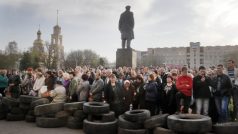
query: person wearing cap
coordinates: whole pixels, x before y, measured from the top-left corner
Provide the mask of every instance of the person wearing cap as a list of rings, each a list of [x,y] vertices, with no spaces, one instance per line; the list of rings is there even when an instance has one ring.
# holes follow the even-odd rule
[[[109,82],[105,87],[105,92],[104,90],[105,97],[105,101],[110,104],[110,109],[115,112],[115,116],[117,117],[125,112],[125,97],[123,92],[123,88],[121,84],[118,82],[116,77],[115,74],[111,74],[109,77]]]
[[[177,107],[177,112],[188,113],[188,110],[190,106],[191,97],[192,95],[193,81],[192,77],[188,74],[188,70],[186,66],[182,67],[181,75],[178,78],[176,82],[176,87],[178,91],[176,95]]]

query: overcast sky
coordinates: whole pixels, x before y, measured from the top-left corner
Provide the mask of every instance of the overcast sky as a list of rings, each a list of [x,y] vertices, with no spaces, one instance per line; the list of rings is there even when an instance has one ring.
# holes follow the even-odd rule
[[[116,53],[116,49],[121,47],[120,33],[118,30],[118,22],[120,14],[124,11],[126,5],[131,5],[131,9],[134,13],[135,23],[135,38],[132,42],[132,48],[139,50],[147,50],[147,48],[183,46],[188,46],[190,42],[195,42],[200,41],[202,45],[225,45],[227,44],[234,45],[238,44],[238,0],[0,0],[0,49],[4,49],[9,42],[14,40],[18,43],[20,50],[26,50],[31,46],[36,38],[36,33],[40,23],[42,35],[42,39],[46,41],[50,41],[50,35],[53,31],[53,28],[56,24],[56,10],[59,9],[59,24],[62,28],[63,40],[63,44],[66,52],[78,49],[92,49],[101,56],[108,58],[111,62],[115,61]]]

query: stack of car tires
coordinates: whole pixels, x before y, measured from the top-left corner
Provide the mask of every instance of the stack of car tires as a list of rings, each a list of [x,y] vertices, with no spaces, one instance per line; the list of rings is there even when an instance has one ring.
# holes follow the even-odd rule
[[[35,120],[34,116],[33,118],[33,113],[34,113],[31,108],[31,104],[32,102],[37,100],[41,98],[32,96],[25,95],[21,95],[19,98],[19,108],[24,115],[25,117],[24,119],[28,122],[34,122]]]
[[[145,121],[150,118],[150,111],[143,109],[139,109],[137,110],[133,110],[125,112],[124,114],[119,116],[119,120],[118,125],[119,126],[118,130],[118,134],[147,134],[149,130],[145,129],[144,124]]]
[[[114,112],[110,112],[109,104],[101,102],[88,102],[83,104],[83,110],[87,115],[88,113],[88,118],[84,120],[83,127],[84,132],[87,134],[116,134],[117,132],[117,119],[115,118],[115,114]]]
[[[10,98],[6,97],[4,97],[2,101],[2,106],[3,110],[2,113],[4,110],[4,115],[2,116],[5,116],[7,121],[17,121],[24,120],[24,114],[23,110],[19,108],[19,99]]]
[[[0,105],[0,120],[1,120],[5,119],[6,115],[6,110],[5,106],[2,102],[1,100]]]
[[[36,117],[36,124],[38,127],[47,128],[53,128],[62,127],[66,125],[67,120],[66,120],[62,118],[56,117],[57,113],[63,111],[64,107],[64,103],[52,103],[48,104],[45,104],[36,106],[34,110],[34,113]]]
[[[34,113],[34,108],[37,106],[45,104],[49,104],[49,100],[46,98],[42,98],[35,100],[35,99],[32,101],[30,105],[30,109],[27,113],[25,117],[25,121],[28,122],[35,122],[36,118],[36,117]]]
[[[66,126],[69,128],[74,129],[82,129],[83,127],[83,121],[87,116],[83,111],[83,103],[85,102],[74,102],[72,103],[65,103],[64,106],[64,111],[61,111],[61,113],[58,113],[57,117],[60,118],[67,118],[67,122]]]

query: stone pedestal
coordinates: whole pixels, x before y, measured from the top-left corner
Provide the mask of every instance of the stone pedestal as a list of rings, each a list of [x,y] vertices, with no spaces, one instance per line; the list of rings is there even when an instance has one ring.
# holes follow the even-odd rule
[[[125,67],[136,67],[137,65],[137,54],[135,50],[131,49],[117,49],[116,56],[116,65],[117,69],[119,67],[127,66]]]

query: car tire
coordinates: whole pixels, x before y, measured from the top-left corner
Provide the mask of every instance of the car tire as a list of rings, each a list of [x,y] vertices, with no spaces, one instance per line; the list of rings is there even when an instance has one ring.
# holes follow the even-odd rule
[[[84,102],[74,102],[72,103],[65,103],[64,106],[64,110],[67,111],[73,111],[73,112],[77,110],[83,110],[83,106]]]
[[[157,128],[154,128],[153,134],[174,134],[176,133],[171,130],[165,128],[159,127],[155,127]]]
[[[206,133],[210,131],[212,127],[212,122],[210,117],[197,114],[181,114],[175,115],[176,114],[168,116],[167,120],[168,128],[177,133]]]
[[[8,113],[6,117],[6,120],[9,121],[21,121],[25,119],[25,116],[22,114],[14,114]]]
[[[83,129],[86,134],[116,134],[117,132],[117,120],[110,122],[103,122],[105,123],[98,121],[100,122],[91,122],[86,119],[85,119],[83,123]]]
[[[35,122],[36,121],[36,117],[35,116],[27,115],[26,114],[25,121],[28,122]]]
[[[35,115],[38,116],[46,114],[49,114],[56,113],[63,110],[64,106],[64,103],[53,103],[49,104],[45,104],[36,106],[34,110]]]
[[[21,95],[19,98],[20,103],[32,104],[31,103],[31,102],[37,100],[41,98],[27,95]]]
[[[33,109],[37,106],[45,104],[49,104],[50,103],[48,99],[44,98],[42,98],[31,102],[31,108]]]
[[[146,129],[136,129],[138,130],[124,129],[119,127],[118,130],[118,134],[148,134],[148,130]]]
[[[127,129],[143,129],[144,127],[143,123],[131,122],[126,120],[124,115],[120,115],[118,118],[118,125],[120,128]]]
[[[84,110],[78,110],[74,112],[73,117],[74,117],[78,120],[83,122],[83,120],[88,116],[82,111]]]
[[[160,127],[165,127],[166,129],[167,125],[167,116],[168,118],[169,114],[163,114],[161,115],[156,115],[151,117],[144,122],[144,127],[148,129],[152,129],[153,128],[158,127],[162,126]]]
[[[138,109],[136,110],[126,111],[124,115],[125,115],[125,119],[132,122],[144,123],[145,120],[149,118],[150,118],[150,111],[145,109]]]
[[[53,118],[41,117],[37,117],[36,120],[36,124],[38,127],[47,128],[56,128],[65,126],[66,122],[63,120],[61,120],[57,118]]]
[[[87,114],[97,115],[99,114],[108,113],[110,111],[109,104],[101,102],[87,102],[85,103],[84,103],[83,107],[83,111]]]
[[[215,133],[216,134],[233,134],[237,133],[238,129],[238,122],[226,122],[228,123],[217,124],[213,125],[213,130]]]
[[[67,126],[68,128],[75,129],[82,129],[83,127],[83,121],[80,121],[74,117],[70,116],[68,119],[66,127]]]

